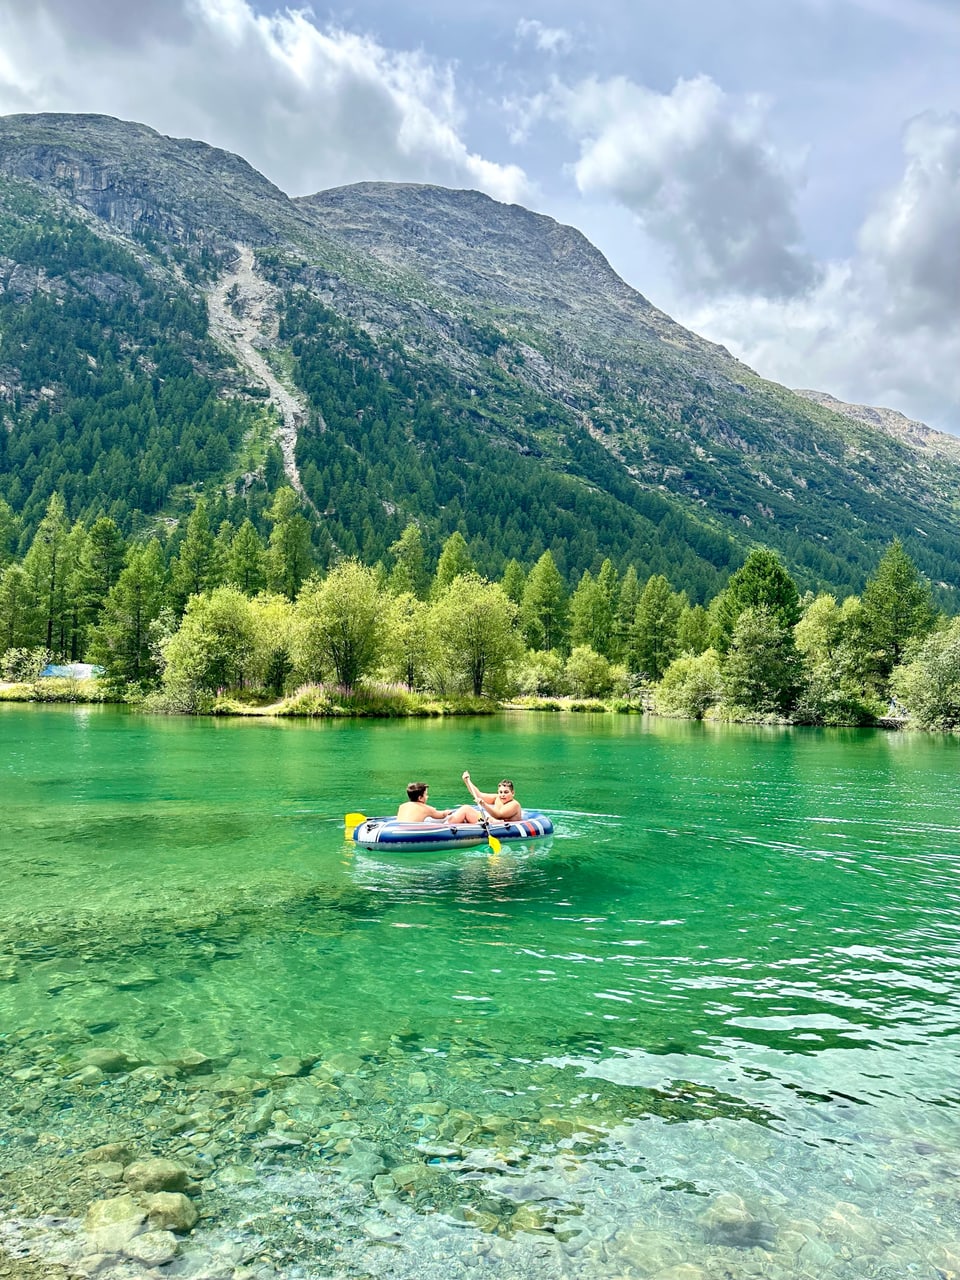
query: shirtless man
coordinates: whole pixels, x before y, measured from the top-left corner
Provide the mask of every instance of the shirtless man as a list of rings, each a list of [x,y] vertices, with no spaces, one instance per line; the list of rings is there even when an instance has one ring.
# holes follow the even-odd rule
[[[515,797],[513,781],[505,778],[500,782],[496,793],[481,793],[472,782],[468,771],[464,771],[462,779],[478,804],[482,804],[487,814],[499,821],[508,822],[514,821],[521,816],[522,807]],[[480,821],[478,813],[471,819],[463,819],[467,821]]]
[[[406,789],[408,800],[400,804],[397,813],[397,819],[408,822],[421,822],[426,820],[445,821],[452,810],[440,811],[431,806],[427,801],[429,787],[426,782],[411,782]]]

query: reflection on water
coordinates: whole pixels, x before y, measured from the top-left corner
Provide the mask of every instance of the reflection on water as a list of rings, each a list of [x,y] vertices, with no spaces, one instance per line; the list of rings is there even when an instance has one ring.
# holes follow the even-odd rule
[[[939,1276],[960,1270],[960,1215],[952,1185],[958,1150],[955,1048],[960,1008],[960,917],[954,740],[852,732],[738,730],[610,717],[520,717],[452,725],[242,725],[0,708],[4,826],[0,830],[0,1104],[9,1141],[0,1142],[1,1248],[76,1263],[79,1229],[69,1216],[124,1186],[80,1153],[117,1138],[184,1163],[206,1215],[163,1274],[415,1276],[455,1276],[481,1263],[512,1276],[685,1276]],[[492,780],[509,771],[525,800],[554,814],[555,837],[531,844],[420,855],[365,852],[341,839],[344,810],[390,811],[405,783],[396,761],[452,803],[462,768]]]

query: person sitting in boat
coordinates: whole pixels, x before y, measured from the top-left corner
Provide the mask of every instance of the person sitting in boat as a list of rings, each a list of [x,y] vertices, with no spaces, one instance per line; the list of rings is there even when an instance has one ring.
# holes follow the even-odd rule
[[[415,822],[446,820],[449,810],[439,811],[428,803],[428,794],[429,788],[427,782],[410,782],[406,788],[407,800],[399,805],[397,816],[400,821]]]
[[[472,782],[468,771],[464,771],[462,778],[477,803],[482,805],[488,815],[502,822],[513,822],[521,816],[522,808],[515,796],[514,783],[508,779],[501,780],[496,793],[481,793]],[[480,822],[480,815],[476,814],[471,818],[463,818],[464,821]]]

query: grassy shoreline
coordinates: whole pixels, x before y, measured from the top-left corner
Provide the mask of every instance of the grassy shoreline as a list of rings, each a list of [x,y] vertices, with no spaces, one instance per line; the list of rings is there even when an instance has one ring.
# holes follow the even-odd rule
[[[396,687],[365,686],[353,691],[310,684],[279,700],[270,702],[220,693],[197,696],[192,705],[176,703],[160,695],[131,696],[98,680],[49,677],[30,682],[0,682],[0,702],[31,704],[103,704],[122,705],[145,714],[167,714],[259,718],[437,718],[449,716],[489,716],[505,712],[529,711],[604,714],[651,715],[673,719],[693,719],[657,712],[649,699],[553,697],[524,696],[499,702],[488,698],[448,697],[410,692]],[[707,713],[704,719],[711,723],[757,724],[772,727],[816,727],[778,716],[735,716]],[[830,726],[835,727],[872,727],[899,731],[918,728],[901,717],[880,717],[871,725]]]

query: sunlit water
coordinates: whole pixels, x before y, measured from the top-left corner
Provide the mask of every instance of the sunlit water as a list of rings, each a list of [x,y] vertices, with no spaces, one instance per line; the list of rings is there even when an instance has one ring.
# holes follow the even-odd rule
[[[936,1277],[960,1269],[958,1026],[960,1022],[960,821],[955,800],[959,742],[920,735],[715,728],[630,717],[521,715],[466,722],[310,723],[150,719],[106,709],[0,707],[0,1058],[10,1137],[0,1141],[10,1239],[32,1256],[61,1247],[36,1212],[82,1213],[64,1192],[75,1151],[122,1135],[144,1152],[192,1159],[209,1219],[163,1274],[198,1274],[196,1256],[233,1274],[443,1276],[480,1266],[506,1276],[657,1276],[737,1276]],[[554,816],[554,838],[499,853],[366,854],[343,842],[343,813],[393,811],[410,777],[429,780],[433,803],[460,803],[464,767],[486,788],[511,775],[521,801]],[[99,1046],[120,1050],[143,1069],[82,1079],[85,1055]],[[213,1059],[198,1076],[162,1066],[191,1051]],[[285,1057],[304,1059],[300,1077],[271,1078]]]

